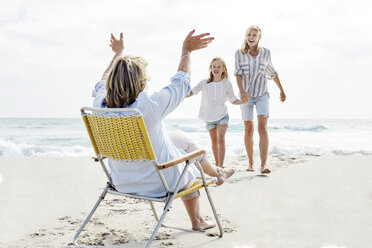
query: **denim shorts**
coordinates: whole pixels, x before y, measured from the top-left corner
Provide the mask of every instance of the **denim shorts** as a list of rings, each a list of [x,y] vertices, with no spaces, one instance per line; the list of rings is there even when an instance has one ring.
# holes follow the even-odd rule
[[[216,127],[218,126],[216,125],[227,125],[228,127],[229,119],[229,115],[227,114],[220,119],[216,121],[210,122],[206,122],[206,126],[207,130],[210,130]]]
[[[255,97],[251,97],[247,103],[245,104],[241,104],[240,106],[241,110],[242,118],[245,121],[251,121],[253,120],[253,116],[254,106],[256,106],[256,108],[257,116],[262,115],[268,117],[269,117],[269,101],[270,97],[268,92],[266,92],[266,93],[260,96]]]

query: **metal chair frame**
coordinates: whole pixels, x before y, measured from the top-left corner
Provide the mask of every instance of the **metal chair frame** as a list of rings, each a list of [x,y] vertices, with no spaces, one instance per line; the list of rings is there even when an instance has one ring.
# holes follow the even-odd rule
[[[157,223],[145,247],[150,247],[155,236],[160,227],[170,227],[163,224],[164,219],[172,204],[175,199],[188,194],[204,187],[219,230],[219,237],[223,237],[223,230],[214,205],[208,187],[208,186],[216,182],[212,180],[206,180],[203,170],[196,157],[206,152],[203,150],[199,150],[186,154],[181,157],[162,164],[157,163],[148,135],[143,119],[142,113],[136,109],[119,108],[111,109],[84,107],[81,110],[81,114],[88,132],[92,144],[97,157],[94,161],[99,162],[108,180],[107,184],[98,199],[93,208],[75,235],[72,243],[76,246],[83,247],[76,242],[80,234],[93,215],[101,202],[106,197],[107,193],[127,197],[145,200],[149,202]],[[124,162],[143,161],[147,161],[152,162],[164,186],[166,194],[162,197],[152,197],[142,196],[121,192],[116,189],[113,183],[112,178],[103,160],[107,157],[114,159],[119,159]],[[147,155],[142,158],[138,158],[138,154],[134,155],[129,153],[124,150],[111,154],[105,150],[97,140],[97,136],[92,129],[92,124],[95,118],[105,121],[100,118],[111,118],[114,116],[121,126],[120,120],[123,118],[131,118],[135,117],[134,121],[137,123],[142,135],[141,139],[146,150]],[[178,164],[183,162],[187,162],[173,192],[171,192],[161,170]],[[181,180],[193,162],[200,172],[201,178],[201,182],[195,183],[190,187],[180,192]],[[161,202],[165,203],[163,212],[159,219],[154,206],[152,202]],[[110,145],[122,148],[126,146],[130,146],[130,144],[124,142],[123,139],[113,141],[109,140]],[[185,230],[180,227],[175,229]]]

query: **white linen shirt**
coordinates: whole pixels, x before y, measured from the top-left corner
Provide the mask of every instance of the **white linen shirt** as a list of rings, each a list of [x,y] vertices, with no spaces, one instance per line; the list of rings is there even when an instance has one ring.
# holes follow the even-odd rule
[[[274,68],[271,61],[271,54],[269,49],[260,46],[260,51],[256,58],[252,57],[247,51],[247,54],[243,54],[241,50],[237,50],[235,54],[235,71],[234,75],[242,75],[242,85],[245,91],[249,93],[251,97],[257,97],[262,95],[268,92],[267,82],[267,78],[272,79],[279,75]]]
[[[201,104],[198,117],[203,120],[207,122],[211,122],[219,120],[223,117],[228,113],[227,108],[225,103],[228,99],[232,103],[238,99],[234,94],[231,82],[226,78],[218,82],[211,82],[207,83],[207,80],[203,80],[196,85],[192,90],[193,94],[195,95],[202,91],[202,97]]]
[[[136,108],[142,113],[152,146],[158,163],[163,163],[181,156],[184,152],[177,149],[168,136],[162,120],[178,106],[190,92],[190,79],[186,72],[179,71],[171,79],[171,83],[160,91],[150,95],[145,92],[141,92],[136,100],[127,108]],[[138,195],[145,195],[151,197],[157,197],[164,196],[166,192],[158,174],[152,162],[123,162],[109,159],[110,172],[115,186],[119,191],[126,193],[134,193]],[[162,170],[164,176],[171,191],[173,191],[186,163],[182,163]],[[106,92],[105,81],[103,80],[96,84],[92,94],[94,98],[94,107],[106,108],[105,100]],[[186,187],[191,180],[200,175],[196,167],[192,163],[187,171],[182,181],[180,189]]]

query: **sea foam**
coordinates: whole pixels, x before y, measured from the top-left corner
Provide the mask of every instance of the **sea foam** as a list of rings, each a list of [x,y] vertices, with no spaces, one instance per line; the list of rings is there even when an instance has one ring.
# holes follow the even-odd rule
[[[308,155],[317,156],[329,154],[334,155],[372,155],[372,120],[286,120],[268,119],[268,129],[270,142],[269,149],[269,154],[275,156],[297,156]],[[81,119],[22,119],[2,118],[0,122],[0,157],[82,157],[93,156],[94,152],[83,123]],[[164,123],[168,131],[182,130],[202,148],[212,156],[211,143],[209,133],[206,129],[204,122],[198,119],[165,119]],[[225,139],[227,156],[246,156],[244,141],[244,123],[238,119],[230,119]],[[257,130],[257,121],[254,121],[254,153],[258,155],[259,136]]]

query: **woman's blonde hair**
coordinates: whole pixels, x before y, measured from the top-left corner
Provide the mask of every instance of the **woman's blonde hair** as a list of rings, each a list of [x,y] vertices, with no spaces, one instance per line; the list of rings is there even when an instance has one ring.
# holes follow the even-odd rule
[[[261,37],[261,35],[262,33],[260,28],[256,25],[251,25],[253,26],[248,27],[247,31],[246,31],[244,39],[241,50],[243,54],[246,54],[250,48],[246,40],[247,40],[247,37],[251,31],[256,30],[259,37]],[[257,53],[259,49],[258,46],[258,42],[255,49],[255,50]]]
[[[228,73],[225,61],[220,57],[215,57],[215,59],[214,57],[210,63],[210,67],[209,65],[210,72],[209,79],[208,78],[207,83],[209,83],[213,81],[214,80],[214,76],[212,72],[212,66],[213,62],[217,61],[221,61],[221,62],[223,66],[224,72],[223,70],[221,77],[223,78],[221,79],[228,78]]]
[[[134,56],[126,56],[120,58],[116,61],[109,74],[108,78],[106,82],[106,103],[109,108],[120,108],[128,106],[132,104],[137,98],[140,92],[141,92],[145,89],[148,78],[146,74],[146,69],[147,63],[142,57]]]

